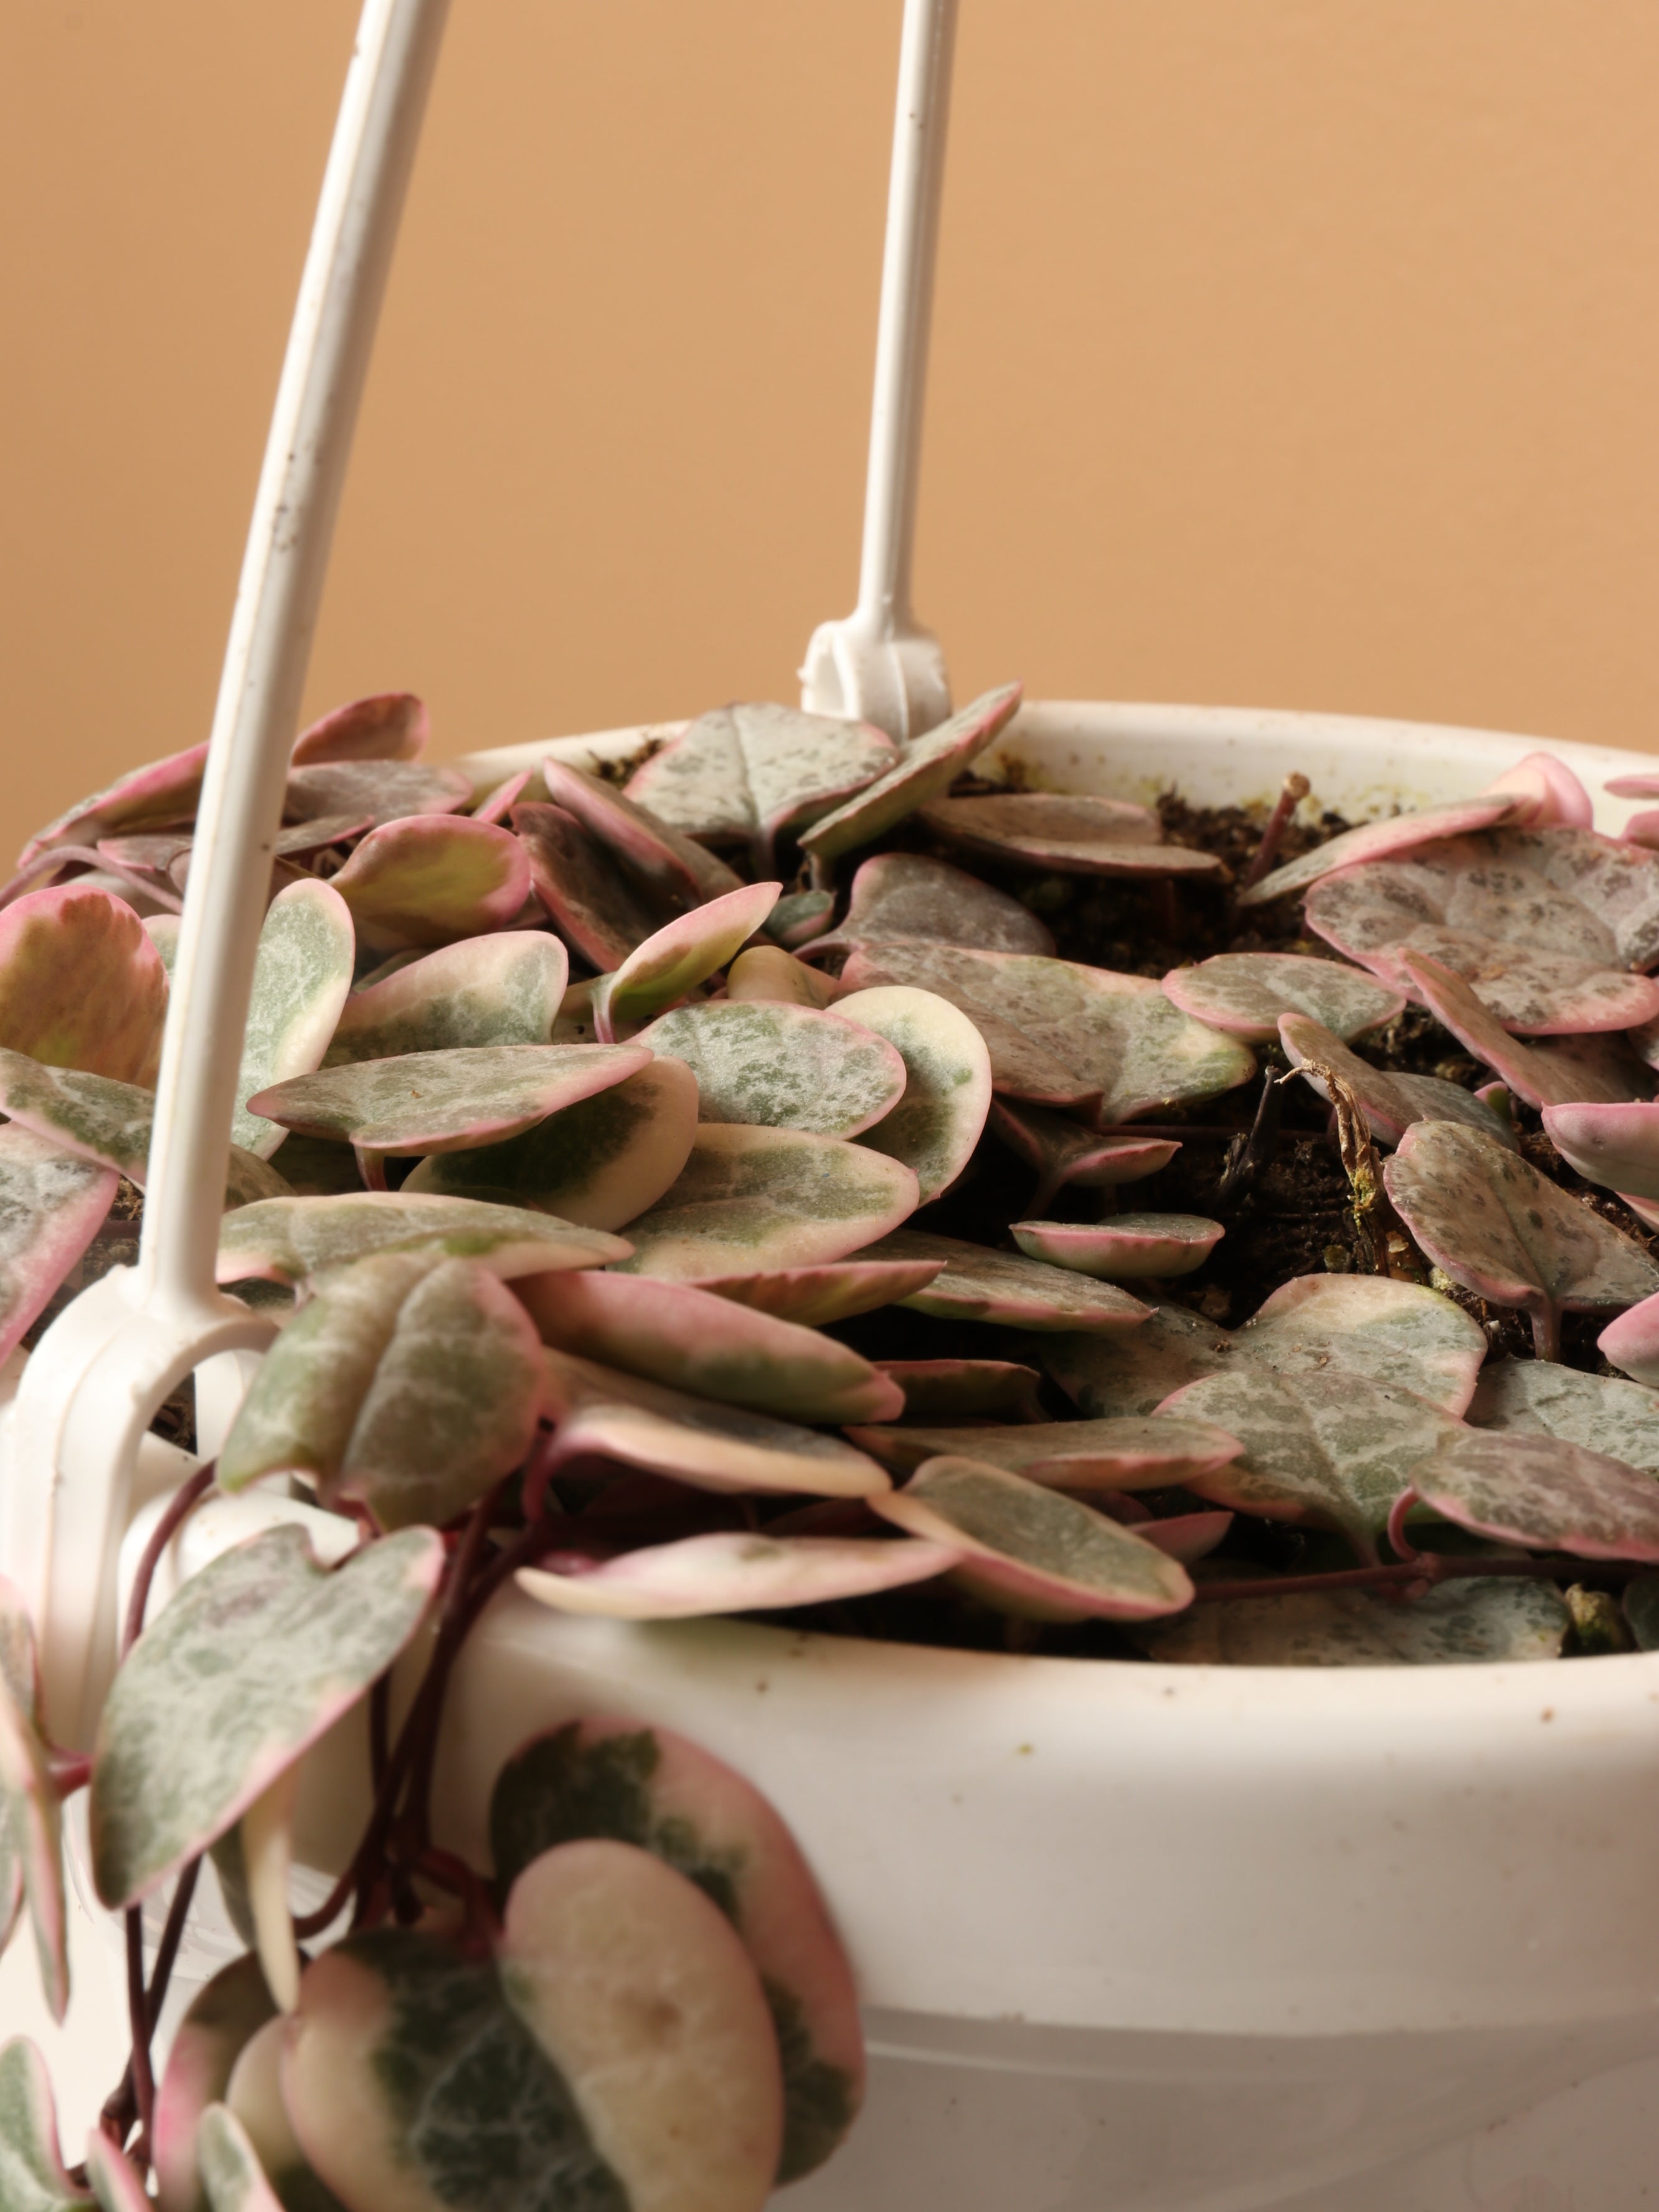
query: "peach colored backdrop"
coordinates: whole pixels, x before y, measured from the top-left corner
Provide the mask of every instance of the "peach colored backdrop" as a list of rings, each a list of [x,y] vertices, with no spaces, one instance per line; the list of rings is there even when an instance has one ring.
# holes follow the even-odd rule
[[[1038,692],[1370,709],[1659,747],[1659,11],[1644,0],[963,0],[918,564],[919,606],[945,637],[959,694],[1017,672]],[[767,695],[786,697],[810,626],[851,605],[899,0],[456,0],[349,487],[309,695],[315,708],[372,687],[425,691],[443,752]],[[279,355],[356,12],[351,0],[12,0],[0,13],[3,786],[0,845],[116,769],[204,733]]]

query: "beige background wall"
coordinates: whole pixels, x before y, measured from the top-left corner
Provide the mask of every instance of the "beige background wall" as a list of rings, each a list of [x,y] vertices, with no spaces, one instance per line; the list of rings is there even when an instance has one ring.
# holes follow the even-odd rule
[[[1659,748],[1659,9],[1627,0],[963,0],[917,576],[920,608],[945,637],[959,694],[1017,672],[1039,693],[1318,706],[1454,719]],[[697,708],[733,695],[787,696],[809,628],[851,605],[899,0],[456,0],[347,495],[309,696],[317,708],[367,688],[417,687],[432,700],[441,751]],[[204,734],[287,319],[356,11],[351,0],[12,0],[0,9],[1,666],[5,757],[0,846],[110,772]]]

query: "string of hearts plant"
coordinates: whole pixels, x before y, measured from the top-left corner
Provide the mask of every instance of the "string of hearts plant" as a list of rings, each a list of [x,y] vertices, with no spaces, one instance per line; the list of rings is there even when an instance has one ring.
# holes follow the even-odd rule
[[[1358,827],[1308,818],[1301,777],[1266,819],[1031,791],[975,772],[1019,701],[1008,685],[902,750],[876,729],[763,704],[720,708],[609,776],[538,759],[501,782],[425,762],[425,710],[402,694],[343,707],[296,741],[242,1056],[218,1271],[282,1326],[216,1462],[182,1471],[137,1574],[118,1674],[89,1758],[50,1742],[22,1601],[0,1588],[0,1935],[29,1919],[52,2009],[68,2003],[61,1808],[84,1790],[93,1881],[125,1926],[132,2058],[80,2166],[66,2166],[40,2057],[21,2040],[0,2052],[0,2203],[175,2212],[535,2205],[564,2212],[744,2212],[829,2156],[856,2115],[864,2071],[852,1972],[797,1844],[747,1781],[684,1738],[612,1715],[556,1715],[501,1766],[472,1854],[457,1849],[436,1781],[447,1692],[478,1620],[507,1601],[630,1621],[781,1613],[801,1627],[1117,1660],[1332,1664],[1538,1658],[1659,1644],[1659,853],[1592,830],[1588,797],[1559,763],[1534,755],[1478,798]],[[0,1358],[18,1358],[76,1289],[131,1250],[149,1148],[157,1055],[205,751],[199,747],[124,777],[31,840],[0,905]],[[362,1729],[365,1817],[331,1895],[296,1919],[289,1887],[300,1763],[337,1727]],[[206,1857],[247,1952],[195,1995],[161,2063],[155,2028]],[[175,1540],[194,1515],[206,1559],[180,1581]],[[143,1908],[167,1898],[164,1932],[149,1956]]]

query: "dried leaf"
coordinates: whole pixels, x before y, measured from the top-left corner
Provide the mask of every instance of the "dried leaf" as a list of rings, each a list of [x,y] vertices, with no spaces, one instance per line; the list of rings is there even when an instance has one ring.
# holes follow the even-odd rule
[[[362,697],[334,709],[311,724],[295,740],[290,758],[295,767],[343,761],[413,761],[422,754],[429,736],[429,717],[423,702],[409,693],[389,693]]]
[[[510,831],[452,814],[430,814],[386,822],[366,836],[331,882],[348,906],[362,944],[386,950],[442,945],[472,935],[507,927],[516,920],[531,890],[531,871],[523,847]]]
[[[167,975],[159,955],[132,908],[107,891],[71,884],[25,894],[0,912],[0,1045],[52,1066],[80,1069],[125,1081],[154,1083],[167,995]]]
[[[442,1544],[429,1529],[411,1529],[362,1548],[331,1573],[318,1565],[303,1530],[283,1525],[233,1547],[187,1581],[144,1632],[118,1673],[99,1723],[91,1789],[90,1820],[94,1874],[100,1898],[112,1910],[135,1903],[217,1837],[385,1671],[420,1627],[441,1570]]]
[[[1012,1224],[1011,1233],[1028,1257],[1111,1281],[1179,1276],[1200,1267],[1224,1233],[1222,1224],[1192,1215],[1128,1212],[1117,1213],[1096,1224],[1030,1220]]]
[[[1559,1436],[1501,1434],[1461,1427],[1443,1438],[1418,1464],[1412,1480],[1419,1497],[1433,1511],[1479,1534],[1527,1547],[1566,1550],[1588,1558],[1659,1560],[1659,1486],[1650,1474]]]
[[[914,1310],[945,1319],[999,1323],[1033,1330],[1130,1331],[1146,1319],[1150,1309],[1125,1292],[1019,1255],[994,1250],[960,1240],[903,1230],[867,1247],[857,1255],[863,1261],[943,1261],[943,1271],[924,1287],[901,1301]]]
[[[986,693],[940,725],[910,743],[896,763],[835,811],[819,817],[799,838],[817,866],[830,864],[843,853],[870,842],[921,806],[947,791],[957,776],[994,741],[1018,711],[1024,685],[1015,683]]]
[[[667,1013],[639,1034],[635,1042],[686,1063],[698,1082],[700,1119],[707,1122],[800,1129],[822,1136],[848,1137],[868,1127],[894,1109],[906,1088],[906,1063],[896,1046],[841,1014],[770,1001],[716,1002]]]
[[[1158,817],[1139,805],[1097,796],[1035,793],[1001,793],[981,796],[935,800],[920,810],[925,826],[948,842],[1002,863],[1029,866],[1054,872],[1132,878],[1214,875],[1222,865],[1214,854],[1163,842]]]
[[[458,768],[392,761],[340,758],[292,766],[287,781],[284,812],[288,822],[301,823],[346,814],[370,820],[378,827],[452,815],[471,801],[471,781]]]
[[[635,1620],[697,1618],[753,1610],[780,1610],[863,1596],[937,1577],[959,1563],[963,1551],[940,1543],[899,1540],[775,1535],[762,1531],[710,1534],[643,1547],[579,1571],[526,1569],[516,1578],[527,1595],[558,1612]]]
[[[1511,817],[1516,805],[1511,794],[1494,793],[1424,811],[1400,814],[1346,831],[1279,868],[1239,894],[1238,903],[1243,908],[1262,904],[1304,889],[1335,871],[1414,851],[1425,845],[1491,829]]]
[[[726,964],[766,919],[781,886],[775,882],[744,885],[672,920],[635,948],[615,971],[595,982],[592,1001],[601,1038],[607,1041],[649,1021]]]
[[[864,861],[853,877],[847,914],[841,925],[811,944],[811,951],[839,949],[863,943],[919,939],[995,951],[1051,957],[1054,943],[1047,927],[1017,899],[949,863],[911,853],[888,853]]]
[[[1071,1491],[1155,1489],[1185,1484],[1192,1474],[1211,1471],[1239,1456],[1240,1440],[1208,1422],[1159,1416],[1054,1422],[1038,1420],[1011,1427],[905,1425],[893,1427],[857,1426],[848,1431],[851,1439],[895,1474],[908,1474],[937,1455],[971,1458],[1048,1487]]]
[[[422,957],[346,999],[322,1065],[330,1067],[350,1062],[452,1048],[548,1043],[568,981],[568,957],[562,942],[546,932],[514,930],[462,941]]]
[[[917,1176],[921,1205],[945,1191],[965,1170],[981,1135],[993,1095],[989,1052],[971,1020],[947,1000],[930,992],[898,986],[850,993],[837,1002],[836,1015],[885,1038],[902,1057],[905,1076],[903,1095],[878,1124],[860,1135],[860,1143],[903,1162]]]
[[[1199,1604],[1176,1620],[1136,1632],[1138,1639],[1158,1663],[1323,1667],[1503,1662],[1558,1658],[1571,1622],[1567,1609],[1553,1585],[1531,1578],[1470,1577],[1445,1583],[1407,1603],[1361,1590],[1293,1594]]]
[[[547,1117],[519,1136],[463,1152],[431,1155],[422,1161],[403,1185],[404,1194],[441,1194],[524,1204],[593,1229],[616,1230],[643,1212],[665,1194],[686,1165],[697,1130],[698,1093],[695,1077],[683,1061],[661,1057],[617,1084]]]
[[[1534,1107],[1585,1100],[1609,1102],[1644,1097],[1651,1091],[1651,1077],[1621,1038],[1595,1033],[1560,1037],[1541,1044],[1528,1044],[1512,1035],[1455,971],[1425,956],[1402,955],[1400,967],[1413,994],[1471,1054],[1486,1063],[1511,1091]]]
[[[0,1361],[9,1357],[96,1235],[113,1201],[118,1180],[114,1171],[70,1154],[15,1121],[0,1126]]]
[[[1303,1013],[1345,1042],[1394,1018],[1406,1004],[1403,992],[1385,988],[1365,972],[1328,960],[1292,954],[1246,953],[1220,954],[1196,964],[1174,969],[1163,979],[1163,989],[1173,1004],[1198,1020],[1253,1042],[1271,1042],[1278,1036],[1280,1015]]]
[[[945,1264],[939,1259],[910,1262],[864,1261],[854,1259],[816,1267],[757,1272],[701,1279],[699,1287],[744,1307],[817,1329],[897,1301],[934,1279]]]
[[[319,1067],[349,990],[355,955],[353,920],[343,897],[326,882],[308,880],[289,885],[270,904],[259,935],[236,1091],[239,1102],[292,1078],[309,1073]],[[259,1157],[269,1158],[282,1143],[286,1133],[239,1103],[231,1121],[232,1142]]]
[[[1280,1018],[1280,1038],[1287,1059],[1321,1097],[1332,1100],[1328,1073],[1338,1075],[1352,1091],[1373,1138],[1382,1146],[1398,1146],[1408,1127],[1423,1121],[1462,1122],[1509,1150],[1516,1146],[1512,1126],[1486,1102],[1451,1082],[1433,1077],[1378,1069],[1350,1051],[1333,1034],[1306,1016],[1291,1014]]]
[[[291,1197],[262,1201],[227,1214],[221,1226],[217,1273],[222,1283],[258,1278],[300,1286],[331,1269],[375,1253],[426,1249],[450,1257],[479,1261],[503,1279],[568,1268],[598,1267],[629,1255],[625,1241],[525,1208],[447,1197],[410,1194],[406,1187],[398,1194],[359,1192],[347,1196]]]
[[[221,1970],[195,1995],[173,2038],[157,2094],[153,2149],[160,2212],[205,2212],[207,2203],[198,2172],[198,2140],[205,2112],[226,2094],[237,2059],[256,2032],[278,2016],[256,1958],[247,1954]]]
[[[1481,1375],[1467,1416],[1470,1425],[1491,1431],[1555,1437],[1611,1455],[1625,1463],[1659,1478],[1659,1397],[1649,1389],[1606,1376],[1588,1374],[1547,1361],[1508,1359],[1489,1365]]]

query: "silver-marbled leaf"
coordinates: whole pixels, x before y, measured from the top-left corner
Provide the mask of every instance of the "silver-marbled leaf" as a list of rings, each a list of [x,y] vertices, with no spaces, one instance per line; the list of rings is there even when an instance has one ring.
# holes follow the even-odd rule
[[[347,813],[370,817],[377,826],[452,815],[471,800],[471,782],[459,768],[404,760],[340,757],[297,760],[289,774],[283,812],[288,821],[296,823]]]
[[[46,2063],[34,2043],[19,2036],[0,2046],[0,2201],[9,2212],[86,2212],[94,2201],[90,2194],[71,2181],[63,2163],[55,2107]]]
[[[1514,817],[1516,804],[1511,794],[1492,793],[1431,809],[1398,814],[1345,831],[1278,868],[1238,895],[1241,908],[1262,904],[1304,889],[1333,872],[1413,851],[1422,846],[1489,829]]]
[[[890,1234],[858,1254],[861,1260],[890,1261],[940,1260],[943,1267],[931,1282],[902,1299],[907,1306],[942,1319],[989,1322],[1041,1331],[1131,1331],[1146,1320],[1151,1309],[1123,1291],[1019,1254],[996,1250],[963,1240],[906,1229]]]
[[[920,939],[996,951],[1051,956],[1054,943],[1046,926],[1017,899],[947,862],[915,854],[889,852],[862,862],[854,876],[844,919],[805,948],[811,951],[849,948],[856,944]]]
[[[1392,1018],[1405,1006],[1405,993],[1381,985],[1365,971],[1335,962],[1297,954],[1246,952],[1220,954],[1165,975],[1162,988],[1173,1003],[1194,1018],[1253,1042],[1271,1042],[1277,1036],[1279,1017],[1288,1012],[1305,1014],[1345,1042]]]
[[[1659,1478],[1659,1395],[1634,1382],[1568,1368],[1551,1361],[1505,1359],[1489,1365],[1482,1373],[1467,1414],[1470,1425],[1491,1431],[1555,1437],[1608,1455]]]
[[[1158,1663],[1271,1667],[1482,1664],[1559,1658],[1571,1620],[1565,1605],[1553,1584],[1534,1578],[1489,1577],[1449,1581],[1404,1604],[1391,1596],[1351,1589],[1228,1600],[1197,1604],[1176,1620],[1137,1630],[1136,1638]]]
[[[1514,1036],[1456,972],[1429,957],[1408,953],[1401,957],[1401,972],[1415,997],[1472,1054],[1519,1097],[1536,1108],[1581,1101],[1614,1102],[1646,1098],[1652,1091],[1652,1075],[1621,1036],[1594,1032],[1573,1034],[1529,1043]],[[1427,1115],[1419,1118],[1457,1118]]]
[[[894,1044],[842,1013],[770,1001],[750,1000],[683,1007],[654,1021],[633,1041],[657,1054],[680,1059],[691,1068],[698,1085],[700,1119],[709,1123],[743,1124],[805,1130],[821,1136],[849,1137],[870,1127],[896,1106],[906,1089],[906,1062]]]
[[[217,1274],[223,1283],[257,1278],[299,1285],[332,1268],[377,1252],[428,1249],[448,1257],[478,1260],[503,1279],[569,1268],[599,1267],[627,1256],[630,1248],[621,1239],[519,1206],[408,1192],[360,1192],[346,1196],[287,1197],[263,1201],[228,1212],[221,1224]]]
[[[1462,1429],[1441,1438],[1417,1465],[1412,1482],[1422,1501],[1437,1513],[1482,1536],[1535,1548],[1564,1549],[1586,1557],[1659,1561],[1659,1486],[1650,1473],[1559,1436]]]
[[[908,745],[896,763],[832,812],[821,816],[801,834],[800,842],[817,866],[830,865],[843,853],[869,843],[924,804],[946,792],[957,776],[994,740],[1018,709],[1024,686],[1017,682],[986,693]]]
[[[669,921],[631,951],[617,969],[594,981],[591,1000],[600,1037],[607,1041],[628,1034],[672,1006],[731,961],[766,919],[781,886],[771,882],[739,886]]]
[[[250,1111],[244,1101],[276,1084],[319,1067],[349,990],[355,955],[355,937],[350,911],[331,884],[310,879],[290,884],[271,902],[259,933],[231,1130],[233,1142],[260,1157],[270,1157],[281,1145],[287,1132]]]
[[[323,1061],[324,1066],[441,1049],[548,1043],[568,981],[568,957],[562,942],[545,931],[511,930],[465,940],[424,955],[346,999]]]
[[[848,1430],[849,1437],[896,1474],[909,1474],[929,1459],[942,1455],[974,1458],[1048,1487],[1071,1491],[1154,1489],[1185,1484],[1190,1475],[1218,1468],[1240,1454],[1239,1440],[1209,1423],[1161,1415],[1059,1422],[1039,1420],[996,1426],[985,1423],[956,1428],[910,1419],[892,1427],[858,1425]]]
[[[1073,1182],[1085,1188],[1112,1188],[1150,1176],[1168,1164],[1181,1148],[1179,1140],[1103,1135],[1068,1117],[1024,1101],[1015,1107],[1006,1099],[993,1097],[987,1127],[1036,1172],[1038,1179],[1026,1210],[1034,1216],[1044,1212],[1061,1188]]]
[[[1164,841],[1158,816],[1131,802],[1085,794],[1012,792],[932,801],[920,811],[925,826],[950,844],[1006,864],[1023,865],[1052,872],[1130,878],[1213,876],[1222,866],[1217,855]]]
[[[75,1156],[14,1121],[0,1125],[0,1361],[9,1357],[96,1235],[115,1197],[118,1178],[114,1170]]]
[[[948,1188],[966,1169],[983,1131],[993,1094],[989,1051],[969,1017],[938,994],[902,985],[848,993],[837,1002],[836,1014],[884,1037],[901,1057],[906,1074],[902,1096],[858,1141],[901,1161],[916,1173],[921,1204],[927,1204]]]

